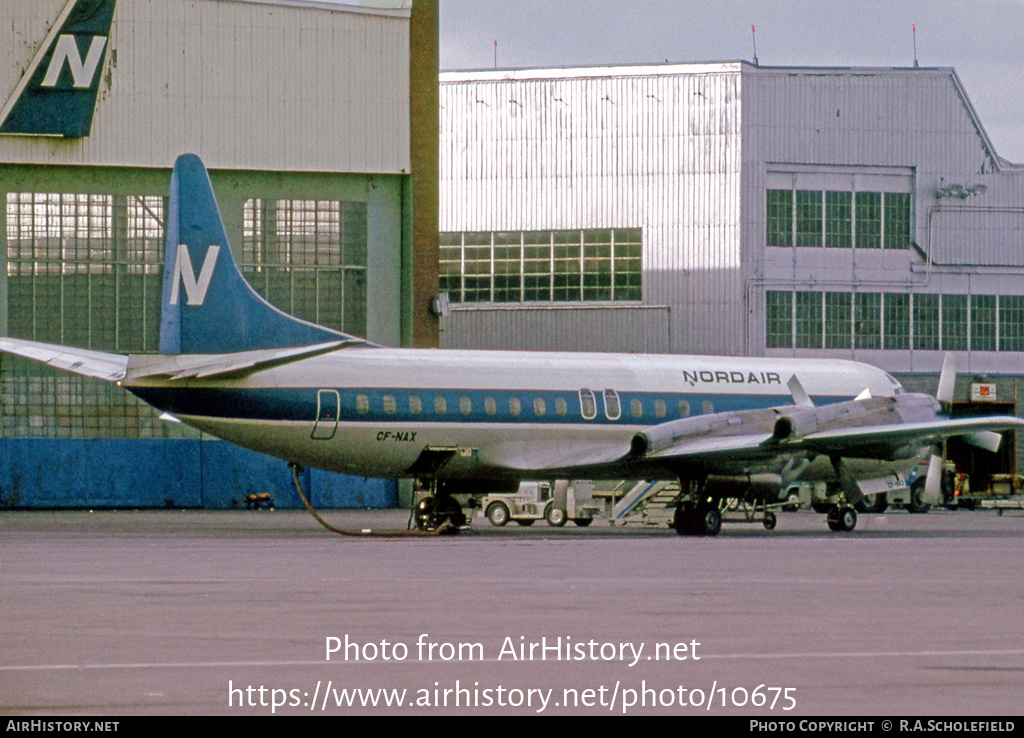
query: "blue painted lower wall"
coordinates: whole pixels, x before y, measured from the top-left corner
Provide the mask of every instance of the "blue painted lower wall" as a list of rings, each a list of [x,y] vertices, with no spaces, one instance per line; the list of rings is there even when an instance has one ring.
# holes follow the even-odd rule
[[[302,503],[294,488],[290,469],[285,462],[220,441],[207,439],[142,440],[0,439],[0,508],[177,507],[220,509],[242,506],[248,493],[268,493],[277,508],[302,508]],[[303,486],[315,508],[388,508],[397,506],[397,481],[355,477],[308,469],[302,475]]]

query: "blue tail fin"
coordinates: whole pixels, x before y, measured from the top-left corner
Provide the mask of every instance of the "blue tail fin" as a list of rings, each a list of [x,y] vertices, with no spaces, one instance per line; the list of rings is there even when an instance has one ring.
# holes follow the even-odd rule
[[[164,354],[217,354],[262,349],[299,347],[343,339],[360,340],[345,334],[295,318],[270,305],[248,285],[233,259],[208,175],[200,159],[194,155],[181,155],[175,163],[172,176],[167,227],[159,351]]]

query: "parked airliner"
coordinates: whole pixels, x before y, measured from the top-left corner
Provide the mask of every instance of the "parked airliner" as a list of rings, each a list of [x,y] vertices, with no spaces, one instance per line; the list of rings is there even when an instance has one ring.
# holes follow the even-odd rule
[[[958,434],[990,449],[999,443],[998,431],[1020,427],[1024,421],[1011,417],[946,420],[936,397],[906,393],[894,378],[873,366],[844,360],[390,349],[289,316],[266,303],[245,281],[233,259],[206,170],[197,156],[183,154],[174,165],[170,192],[159,354],[127,356],[3,338],[0,349],[71,371],[115,382],[174,418],[228,441],[302,465],[365,476],[420,478],[434,483],[435,494],[421,505],[420,524],[429,528],[465,519],[450,492],[533,479],[680,479],[683,485],[673,525],[680,534],[713,535],[719,531],[724,501],[776,499],[781,486],[800,480],[825,480],[842,493],[827,519],[834,530],[851,530],[857,521],[852,504],[900,484],[922,449]],[[943,372],[939,400],[952,398],[952,364]]]

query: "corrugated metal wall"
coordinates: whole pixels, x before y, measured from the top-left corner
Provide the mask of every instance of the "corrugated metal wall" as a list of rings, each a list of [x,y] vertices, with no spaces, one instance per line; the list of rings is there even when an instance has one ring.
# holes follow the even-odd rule
[[[118,0],[91,136],[84,140],[55,140],[43,148],[34,139],[7,137],[0,138],[0,160],[15,163],[107,165],[165,167],[184,151],[199,153],[210,168],[393,173],[409,172],[409,71],[408,11],[356,11],[351,8],[247,2],[243,0]],[[66,0],[6,0],[2,16],[14,44],[0,44],[0,96],[7,99]]]
[[[740,268],[740,64],[698,66],[625,69],[546,72],[442,74],[441,231],[484,231],[589,228],[643,228],[643,304],[668,307],[672,315],[669,352],[734,353],[742,346],[744,330]],[[661,337],[636,336],[636,347],[662,344]]]
[[[456,349],[516,350],[669,353],[670,310],[666,307],[624,306],[595,306],[579,307],[534,305],[508,308],[469,305],[453,309],[449,317],[443,320],[440,347]]]

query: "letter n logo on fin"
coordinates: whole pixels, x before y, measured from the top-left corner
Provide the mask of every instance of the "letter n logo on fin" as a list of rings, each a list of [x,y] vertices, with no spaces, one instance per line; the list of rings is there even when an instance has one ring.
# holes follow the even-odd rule
[[[42,42],[10,97],[0,110],[0,134],[84,137],[89,135],[97,101],[116,0],[67,0],[46,37]]]
[[[209,247],[200,273],[197,279],[194,271],[188,249],[185,244],[180,244],[177,250],[174,268],[174,278],[169,299],[169,305],[177,305],[179,300],[180,285],[184,285],[188,305],[202,305],[204,301],[210,284],[220,248],[214,244]]]

